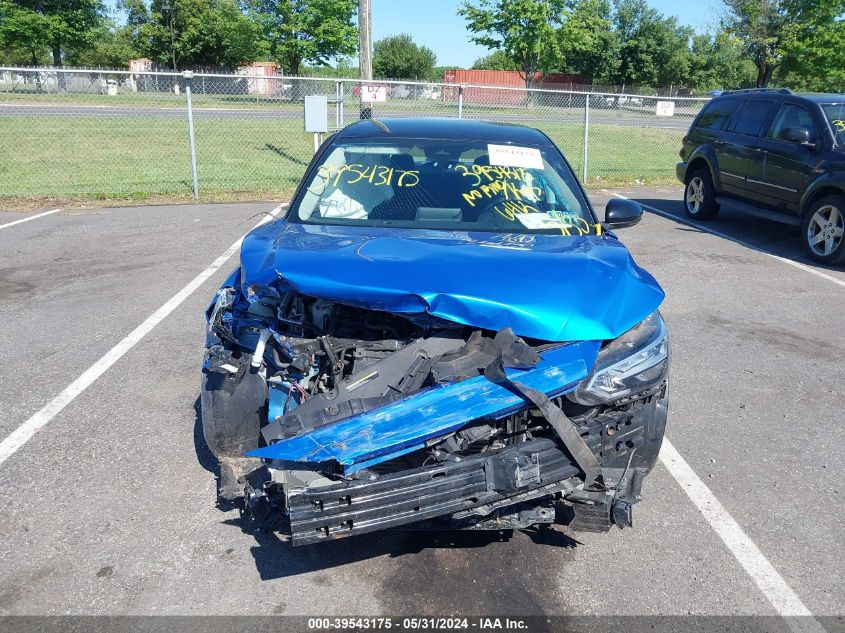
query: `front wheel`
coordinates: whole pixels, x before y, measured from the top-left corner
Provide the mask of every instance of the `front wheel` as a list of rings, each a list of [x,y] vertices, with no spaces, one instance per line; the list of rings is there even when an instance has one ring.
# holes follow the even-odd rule
[[[812,204],[805,214],[802,224],[802,241],[810,258],[820,263],[831,265],[838,265],[845,264],[845,197],[837,195],[830,195],[822,198]]]
[[[705,169],[697,169],[687,176],[684,200],[685,210],[688,217],[699,220],[710,220],[717,215],[719,207],[715,199],[715,189],[709,171]]]

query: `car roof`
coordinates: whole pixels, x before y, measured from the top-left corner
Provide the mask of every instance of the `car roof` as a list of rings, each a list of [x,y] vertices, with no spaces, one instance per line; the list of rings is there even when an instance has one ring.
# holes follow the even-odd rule
[[[796,96],[818,103],[822,104],[845,103],[845,94],[827,93],[798,93]]]
[[[452,140],[482,141],[498,143],[513,143],[533,145],[552,145],[546,135],[536,129],[514,124],[454,118],[380,118],[360,120],[348,126],[339,132],[337,138],[418,138]]]
[[[834,104],[845,103],[845,94],[839,93],[794,93],[790,91],[773,89],[748,89],[744,90],[726,91],[713,99],[723,100],[733,98],[786,98],[802,99],[821,104]]]

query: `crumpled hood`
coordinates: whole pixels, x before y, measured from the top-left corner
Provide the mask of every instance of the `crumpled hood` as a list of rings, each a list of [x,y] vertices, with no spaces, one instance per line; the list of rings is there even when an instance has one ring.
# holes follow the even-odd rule
[[[556,342],[616,338],[655,310],[665,297],[662,289],[650,274],[636,265],[627,249],[612,236],[576,236],[452,231],[397,228],[306,225],[278,220],[258,228],[245,238],[241,248],[242,284],[270,284],[280,278],[302,294],[336,301],[358,307],[398,313],[427,313],[453,322],[496,331],[509,326],[520,336]]]

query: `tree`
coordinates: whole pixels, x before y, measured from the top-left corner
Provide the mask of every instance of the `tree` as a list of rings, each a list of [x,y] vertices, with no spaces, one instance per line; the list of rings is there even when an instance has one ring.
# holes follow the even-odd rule
[[[684,83],[688,75],[690,62],[689,45],[692,30],[679,25],[675,17],[666,18],[643,0],[617,0],[614,17],[614,29],[619,42],[619,63],[617,69],[610,75],[614,82],[622,85],[665,86]]]
[[[392,35],[379,40],[373,45],[373,74],[377,77],[388,79],[424,79],[428,77],[437,60],[432,50],[424,46],[417,46],[408,34],[404,33],[398,35]]]
[[[753,61],[757,70],[756,86],[766,88],[779,68],[783,69],[783,76],[803,86],[827,86],[833,89],[841,89],[843,74],[842,56],[845,27],[841,19],[845,9],[845,0],[832,0],[826,3],[815,0],[724,0],[727,12],[723,20],[723,27],[740,40],[746,53]]]
[[[102,25],[106,13],[100,0],[0,0],[0,42],[6,48],[25,51],[33,64],[37,64],[46,49],[51,53],[53,65],[60,67],[63,63],[63,54],[71,48],[82,49],[92,45],[98,27]]]
[[[561,23],[562,14],[565,4],[564,0],[477,0],[477,4],[470,0],[464,0],[457,13],[466,19],[468,28],[474,35],[470,38],[473,42],[492,49],[501,50],[515,62],[528,88],[532,87],[538,72],[544,72],[558,64],[558,42],[554,32]]]
[[[78,66],[117,68],[127,68],[130,60],[140,57],[141,53],[133,36],[130,28],[117,26],[113,21],[99,29],[92,46],[79,50],[73,49],[68,51],[67,56],[68,63]]]
[[[373,48],[373,72],[376,77],[415,80],[421,80],[427,78],[436,62],[436,56],[432,50],[424,46],[418,46],[407,33],[389,36],[375,42]]]
[[[252,14],[259,25],[268,44],[270,57],[279,63],[286,74],[298,75],[304,63],[327,65],[331,59],[356,54],[358,31],[353,19],[357,5],[356,0],[245,0]]]
[[[619,65],[619,41],[612,29],[613,23],[611,6],[609,0],[576,0],[570,3],[570,12],[557,33],[559,56],[562,66],[559,71],[577,74],[597,80],[604,80],[615,73]]]
[[[517,70],[517,64],[509,57],[505,51],[501,50],[496,50],[489,54],[476,60],[471,69],[480,70],[491,70],[508,71]]]
[[[816,4],[793,1],[787,3],[787,12],[794,17],[793,39],[783,43],[784,56],[777,77],[779,83],[801,90],[829,92],[845,92],[845,65],[842,60],[845,59],[845,22],[840,18],[845,11],[845,0],[825,4]]]
[[[67,61],[73,65],[97,67],[124,68],[128,66],[129,61],[147,54],[148,49],[140,29],[151,20],[150,13],[144,0],[118,0],[115,8],[124,14],[124,24],[120,24],[113,18],[104,20],[94,32],[93,45],[78,49],[74,48],[68,51]]]
[[[741,43],[735,36],[723,30],[719,30],[714,34],[697,34],[692,38],[690,53],[690,66],[687,83],[690,88],[701,91],[713,89],[731,89],[746,88],[755,84],[756,70],[753,62],[746,56]]]
[[[262,46],[259,26],[241,11],[235,0],[153,0],[148,20],[142,20],[140,14],[135,18],[143,21],[138,28],[143,50],[150,57],[162,63],[171,64],[174,51],[178,67],[214,66],[232,68],[249,61],[253,61],[267,52]],[[171,45],[170,19],[173,25],[173,44]]]
[[[10,63],[30,63],[37,66],[42,59],[48,46],[49,34],[49,27],[46,17],[23,7],[17,3],[6,0],[0,0],[0,43],[2,43],[3,53]]]
[[[742,41],[747,55],[753,60],[757,69],[756,86],[761,87],[768,86],[774,71],[781,63],[787,42],[794,37],[794,25],[790,20],[785,9],[786,4],[778,0],[724,0],[729,13],[724,20],[724,27]]]

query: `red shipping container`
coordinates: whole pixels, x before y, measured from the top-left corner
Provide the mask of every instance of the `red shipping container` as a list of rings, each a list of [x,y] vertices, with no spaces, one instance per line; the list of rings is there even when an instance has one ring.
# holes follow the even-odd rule
[[[464,90],[463,96],[464,102],[486,105],[521,105],[526,103],[527,93],[523,76],[517,71],[478,70],[453,69],[444,71],[444,83],[457,84],[470,84]],[[540,88],[546,85],[553,85],[555,89],[562,89],[577,84],[591,84],[590,80],[579,75],[570,75],[554,73],[544,76],[538,73],[535,76],[535,87]],[[457,87],[452,89],[444,87],[443,94],[444,101],[457,101],[458,91]],[[479,86],[498,86],[512,88],[523,88],[523,90],[498,90]]]

